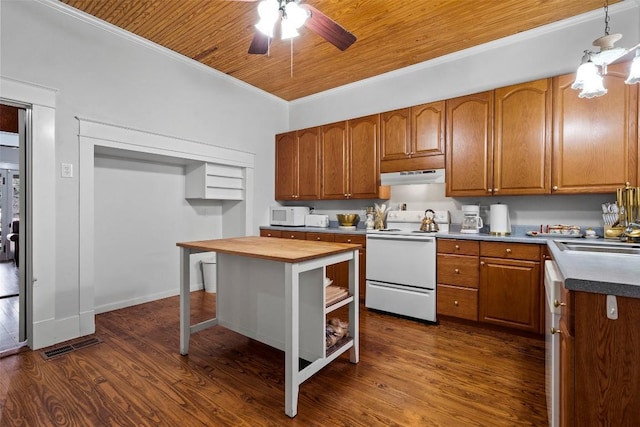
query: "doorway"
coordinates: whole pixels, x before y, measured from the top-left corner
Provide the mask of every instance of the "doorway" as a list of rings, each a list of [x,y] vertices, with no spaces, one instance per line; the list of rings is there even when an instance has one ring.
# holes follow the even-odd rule
[[[20,336],[20,318],[21,314],[20,293],[20,271],[19,267],[20,257],[19,240],[20,218],[20,187],[20,153],[21,146],[20,141],[25,139],[24,117],[26,109],[2,103],[0,107],[0,256],[0,354],[21,347],[24,343]]]

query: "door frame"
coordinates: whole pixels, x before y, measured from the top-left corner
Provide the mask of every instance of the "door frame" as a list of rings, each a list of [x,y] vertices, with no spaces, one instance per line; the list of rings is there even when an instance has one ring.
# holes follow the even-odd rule
[[[24,142],[20,147],[20,155],[24,162],[24,170],[20,171],[22,180],[21,215],[24,219],[20,232],[20,292],[22,296],[20,318],[20,340],[26,338],[27,344],[33,350],[55,344],[57,339],[55,308],[56,286],[55,252],[51,248],[56,243],[55,153],[55,118],[56,90],[0,76],[0,101],[25,109]]]

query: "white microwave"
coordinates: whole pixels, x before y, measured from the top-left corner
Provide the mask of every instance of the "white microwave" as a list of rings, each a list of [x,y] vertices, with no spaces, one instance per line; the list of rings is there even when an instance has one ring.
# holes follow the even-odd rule
[[[310,210],[309,207],[305,207],[297,206],[293,207],[277,206],[272,206],[270,209],[270,225],[281,226],[305,226],[305,216],[309,214]]]

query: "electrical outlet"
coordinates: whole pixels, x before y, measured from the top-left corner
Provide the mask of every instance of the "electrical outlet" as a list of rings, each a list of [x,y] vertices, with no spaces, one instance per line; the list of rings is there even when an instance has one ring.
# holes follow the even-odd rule
[[[62,163],[61,166],[61,176],[64,178],[72,178],[73,176],[73,165],[69,163]]]

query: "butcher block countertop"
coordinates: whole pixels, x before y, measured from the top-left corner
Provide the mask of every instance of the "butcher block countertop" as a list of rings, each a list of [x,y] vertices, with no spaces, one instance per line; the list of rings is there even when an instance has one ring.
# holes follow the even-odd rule
[[[351,251],[360,248],[361,244],[352,244],[316,241],[281,239],[253,236],[187,242],[176,243],[177,246],[191,249],[239,255],[289,263],[295,263],[335,254]]]

